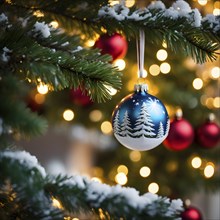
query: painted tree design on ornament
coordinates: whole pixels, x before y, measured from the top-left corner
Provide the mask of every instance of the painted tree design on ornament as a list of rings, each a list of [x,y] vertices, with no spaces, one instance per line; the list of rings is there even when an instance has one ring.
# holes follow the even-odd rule
[[[162,138],[164,135],[164,130],[162,122],[160,122],[159,127],[159,129],[157,134],[157,138]]]
[[[166,130],[165,135],[168,135],[169,130],[170,126],[170,122],[169,118],[167,119]]]
[[[131,133],[132,132],[131,123],[128,113],[128,111],[126,111],[123,118],[123,121],[121,125],[121,136],[125,137],[126,136],[132,136]]]
[[[113,122],[113,127],[115,134],[120,135],[121,131],[119,120],[119,111],[117,111],[116,115]]]
[[[148,112],[147,106],[146,103],[143,103],[140,110],[140,114],[137,119],[135,125],[135,129],[134,127],[135,132],[134,137],[142,137],[140,136],[148,137],[152,137],[156,135],[156,133],[154,133],[154,125],[149,113]]]

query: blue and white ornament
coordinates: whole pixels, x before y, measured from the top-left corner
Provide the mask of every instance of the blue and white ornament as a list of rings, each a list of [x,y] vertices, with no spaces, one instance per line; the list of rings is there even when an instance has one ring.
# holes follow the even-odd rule
[[[131,94],[122,99],[120,103],[116,107],[113,112],[112,119],[113,132],[116,138],[121,144],[130,149],[135,150],[143,151],[152,149],[160,145],[167,136],[169,131],[170,121],[165,107],[161,101],[157,98],[147,93],[147,84],[139,84],[135,86],[135,91]]]

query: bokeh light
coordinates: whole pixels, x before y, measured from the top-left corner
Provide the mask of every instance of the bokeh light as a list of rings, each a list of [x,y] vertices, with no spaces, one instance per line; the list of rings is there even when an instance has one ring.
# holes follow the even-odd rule
[[[139,172],[142,177],[148,177],[150,175],[151,171],[149,167],[145,166],[141,168]]]
[[[121,185],[125,185],[127,182],[127,177],[124,173],[120,172],[121,173],[117,173],[115,177],[116,184],[117,183]]]
[[[141,153],[138,151],[131,151],[129,155],[129,159],[130,157],[131,161],[136,162],[140,161],[141,157]]]
[[[171,71],[171,67],[169,63],[165,62],[161,64],[160,67],[160,71],[164,74],[166,74],[170,72]]]
[[[193,86],[196,90],[200,90],[203,86],[203,82],[202,79],[198,78],[194,79],[192,84]]]
[[[120,173],[124,173],[126,176],[128,173],[128,168],[124,165],[119,165],[117,169],[117,172]]]
[[[151,183],[150,183],[148,187],[148,191],[155,194],[159,191],[159,185],[157,183],[153,182]]]
[[[216,108],[220,108],[220,97],[215,97],[213,101],[213,106]]]
[[[198,3],[203,6],[207,4],[208,0],[198,0]]]
[[[155,76],[159,75],[160,71],[160,69],[159,65],[155,64],[154,64],[149,67],[149,71],[151,75]]]
[[[124,70],[126,66],[126,62],[122,59],[116,59],[113,63],[113,65],[117,67],[120,71]]]
[[[158,60],[163,61],[167,59],[168,55],[167,51],[163,49],[161,49],[157,51],[156,56]]]
[[[212,163],[207,163],[207,164],[204,170],[204,176],[207,178],[211,178],[214,174],[214,164]]]
[[[68,121],[72,121],[74,117],[74,113],[71,109],[67,109],[63,112],[63,116],[64,120]]]
[[[108,134],[112,133],[112,126],[110,122],[108,121],[104,121],[101,125],[101,130],[104,134]]]
[[[202,161],[200,157],[194,157],[191,162],[192,167],[196,169],[200,167],[202,163]]]
[[[218,67],[213,67],[211,70],[211,77],[215,79],[218,79],[220,76],[220,68]]]
[[[41,94],[47,94],[48,92],[48,86],[41,83],[41,85],[40,83],[37,87],[37,91]]]
[[[94,110],[90,112],[89,117],[91,121],[96,122],[100,121],[101,120],[103,116],[101,111],[99,110]]]

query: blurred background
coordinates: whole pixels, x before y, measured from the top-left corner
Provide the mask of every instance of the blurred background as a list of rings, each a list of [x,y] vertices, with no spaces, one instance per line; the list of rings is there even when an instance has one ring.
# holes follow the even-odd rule
[[[134,39],[127,39],[125,35],[120,44],[121,55],[116,59],[115,50],[106,50],[113,58],[112,63],[123,72],[122,87],[120,91],[112,90],[113,99],[105,103],[93,103],[87,95],[78,90],[64,90],[60,92],[50,92],[47,87],[42,85],[36,88],[28,84],[24,91],[24,97],[31,110],[47,118],[49,122],[49,130],[44,136],[27,141],[21,140],[17,137],[18,145],[37,157],[41,164],[52,174],[64,173],[69,175],[76,174],[81,174],[98,181],[112,185],[117,184],[136,188],[142,193],[150,192],[173,198],[182,198],[186,206],[193,206],[202,212],[204,220],[220,220],[219,202],[220,198],[220,169],[219,165],[220,153],[219,135],[220,81],[220,57],[214,62],[208,62],[204,64],[196,64],[192,59],[171,52],[165,43],[157,47],[146,40],[145,55],[145,76],[149,89],[149,93],[157,97],[165,104],[174,128],[169,135],[174,138],[152,150],[143,152],[130,150],[120,145],[114,137],[111,124],[111,116],[114,109],[121,99],[133,92],[134,86],[137,82],[137,69],[136,46]],[[211,14],[220,16],[220,1],[208,0],[193,0],[187,1],[192,8],[198,8],[202,15]],[[86,38],[82,33],[80,37],[85,47],[99,47],[102,51],[110,43],[115,44],[115,34],[108,39],[98,35],[92,39]],[[183,141],[175,133],[175,115],[181,108],[182,114],[181,119],[183,123],[179,125],[183,136]],[[129,0],[124,2],[129,8],[136,4],[140,6],[148,5],[151,1],[135,1]],[[184,122],[192,127],[192,132],[184,139],[186,132]],[[218,129],[217,137],[212,132],[213,127]],[[174,1],[163,1],[168,7]],[[59,27],[58,21],[53,21],[52,26]],[[185,141],[185,146],[181,148],[177,146]],[[119,1],[108,1],[113,5]],[[43,16],[39,11],[35,16]]]

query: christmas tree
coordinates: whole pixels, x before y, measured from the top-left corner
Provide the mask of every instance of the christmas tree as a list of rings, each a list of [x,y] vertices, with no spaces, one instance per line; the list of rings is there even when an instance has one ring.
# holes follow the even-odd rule
[[[190,100],[200,99],[201,93],[185,89],[192,80],[194,76],[187,72],[187,78],[182,63],[183,57],[188,56],[192,57],[194,61],[201,64],[210,61],[214,62],[217,58],[220,35],[219,16],[208,15],[202,18],[198,9],[192,9],[186,1],[179,0],[170,5],[170,1],[140,2],[129,8],[124,3],[113,5],[108,5],[109,1],[53,1],[37,1],[2,0],[0,4],[0,96],[1,103],[0,112],[0,142],[1,146],[0,161],[1,172],[0,219],[69,219],[81,212],[97,215],[101,219],[174,219],[178,217],[182,205],[180,200],[172,200],[149,193],[140,196],[138,191],[133,188],[124,188],[118,185],[114,186],[97,183],[80,176],[71,177],[60,175],[54,177],[47,174],[35,157],[26,152],[15,150],[14,140],[25,137],[30,138],[44,133],[47,127],[47,123],[43,116],[56,123],[60,118],[60,105],[65,109],[69,106],[65,98],[71,89],[75,90],[80,89],[84,94],[88,94],[94,103],[103,102],[112,98],[111,89],[119,90],[125,87],[127,79],[123,77],[119,70],[111,62],[111,56],[101,54],[99,49],[87,47],[89,40],[94,39],[105,33],[111,34],[118,32],[125,35],[130,41],[130,51],[134,46],[135,39],[140,29],[144,30],[147,37],[145,45],[153,50],[148,51],[149,62],[153,62],[152,52],[157,50],[162,45],[166,45],[167,50],[175,52],[172,56],[173,62],[177,64],[174,69],[178,76],[160,76],[159,80],[149,77],[160,89],[160,98],[166,101],[167,106],[181,106],[185,117],[189,118],[193,126],[198,121],[202,121],[204,113],[208,113],[209,109],[201,104],[194,105]],[[160,191],[161,195],[177,197],[186,195],[190,189],[176,183],[180,171],[191,185],[192,190],[202,183],[210,188],[216,189],[220,177],[216,175],[209,181],[189,167],[186,161],[180,166],[175,162],[197,155],[209,161],[216,162],[219,148],[212,149],[213,153],[208,154],[206,149],[195,148],[179,153],[173,152],[168,154],[165,148],[159,148],[145,153],[133,152],[120,148],[120,161],[130,167],[129,154],[136,153],[148,159],[150,167],[159,167],[155,159],[160,162],[160,169],[153,173],[148,181],[155,179],[155,175],[159,176],[165,189]],[[78,121],[83,121],[86,126],[89,122],[86,117],[91,108],[83,109],[79,107]],[[134,186],[143,193],[143,184],[136,185],[138,172],[134,170],[130,179],[129,186]],[[105,103],[102,110],[108,118],[113,105],[119,100],[116,95],[113,101]],[[48,102],[43,105],[45,99],[42,90],[55,91],[48,95]],[[135,63],[134,54],[128,53],[127,58]],[[173,175],[169,181],[163,177],[173,171]],[[124,126],[129,126],[129,121],[125,114]],[[114,156],[117,162],[117,154],[114,150],[108,157]],[[103,166],[112,167],[108,165],[113,160],[108,160]],[[215,79],[206,83],[211,85],[215,85]],[[36,85],[41,92],[36,93]],[[120,95],[128,91],[122,89]],[[96,164],[104,164],[101,159]],[[143,160],[135,169],[143,165]],[[41,117],[32,111],[37,110]],[[112,184],[111,180],[106,179],[107,183]],[[211,103],[206,96],[206,103]],[[164,132],[161,126],[160,133]],[[96,109],[96,104],[91,109]],[[164,89],[163,84],[168,85]],[[194,106],[189,110],[189,106]],[[175,91],[175,95],[171,95]]]

